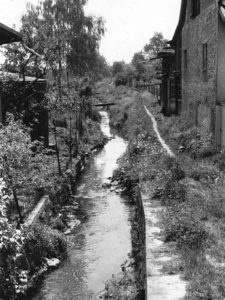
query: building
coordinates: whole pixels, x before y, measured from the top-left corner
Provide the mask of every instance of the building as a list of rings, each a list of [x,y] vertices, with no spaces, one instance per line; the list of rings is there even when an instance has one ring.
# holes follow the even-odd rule
[[[162,109],[165,114],[177,113],[181,112],[183,116],[187,117],[189,121],[202,129],[203,134],[207,135],[211,134],[218,147],[225,147],[225,48],[225,0],[182,0],[179,21],[173,39],[169,43],[168,49],[174,50],[173,56],[166,54],[164,50],[158,55],[162,59],[163,69],[162,80],[163,90]]]
[[[46,146],[48,145],[48,113],[44,106],[46,86],[46,80],[33,77],[26,76],[22,78],[18,74],[12,73],[0,72],[0,122],[3,123],[6,117],[7,112],[11,112],[15,114],[23,114],[23,120],[26,125],[31,127],[31,136],[33,140],[38,139],[43,141]],[[0,45],[16,42],[22,42],[22,38],[21,34],[10,28],[0,23]]]
[[[0,45],[7,44],[9,43],[22,41],[22,37],[21,34],[14,30],[1,23],[0,24]]]
[[[161,78],[162,82],[161,105],[163,114],[168,116],[172,114],[181,114],[181,104],[182,94],[181,89],[182,67],[182,31],[184,24],[185,20],[186,6],[186,0],[182,0],[179,21],[172,40],[168,42],[168,47],[164,49],[158,53],[158,58],[160,58],[162,62],[162,71]]]

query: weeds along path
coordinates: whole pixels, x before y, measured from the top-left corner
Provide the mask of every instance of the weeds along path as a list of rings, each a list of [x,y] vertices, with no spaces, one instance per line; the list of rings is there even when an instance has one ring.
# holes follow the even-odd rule
[[[157,138],[163,148],[167,153],[170,157],[175,157],[174,153],[171,150],[164,140],[162,138],[158,130],[158,128],[156,120],[152,114],[150,112],[146,106],[144,105],[145,110],[147,114],[151,119],[153,124],[153,128],[157,136]]]

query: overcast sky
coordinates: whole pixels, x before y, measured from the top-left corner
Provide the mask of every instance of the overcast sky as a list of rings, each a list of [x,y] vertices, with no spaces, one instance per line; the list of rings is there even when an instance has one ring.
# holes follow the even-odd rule
[[[175,30],[178,20],[181,0],[171,0],[167,1],[151,0],[89,0],[85,10],[88,14],[92,14],[97,16],[101,16],[105,19],[107,31],[101,43],[100,51],[106,58],[110,64],[114,61],[123,60],[127,62],[131,60],[134,53],[142,49],[143,47],[149,40],[156,30],[163,32],[165,38],[171,39]],[[21,16],[26,10],[26,6],[27,0],[0,0],[1,5],[0,14],[0,22],[5,24],[11,27],[15,25],[17,30],[19,29]],[[37,4],[39,0],[30,0],[30,3]]]

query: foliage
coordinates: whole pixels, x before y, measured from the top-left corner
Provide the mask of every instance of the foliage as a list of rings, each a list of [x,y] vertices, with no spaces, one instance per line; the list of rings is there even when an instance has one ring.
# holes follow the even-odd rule
[[[23,248],[27,256],[27,258],[30,263],[30,271],[33,272],[35,271],[35,268],[39,267],[44,263],[43,258],[63,258],[66,252],[67,248],[67,244],[62,235],[58,233],[58,231],[51,230],[45,226],[37,225],[32,227],[25,231],[26,238],[23,244]]]
[[[82,75],[89,71],[93,71],[99,58],[98,49],[98,44],[101,37],[104,32],[104,23],[102,19],[88,16],[85,16],[83,8],[86,1],[75,1],[68,0],[64,1],[60,0],[43,0],[37,6],[29,5],[27,13],[22,18],[22,32],[24,43],[42,56],[38,59],[32,54],[28,54],[21,46],[15,45],[6,46],[6,53],[7,58],[6,65],[6,70],[21,72],[21,68],[24,68],[34,75],[43,74],[47,71],[51,70],[56,78],[61,76],[64,68],[76,75]]]
[[[164,163],[167,170],[171,171],[171,180],[176,181],[177,181],[181,180],[185,178],[185,173],[183,169],[181,168],[180,164],[177,159],[178,158],[167,156],[165,156],[163,162]]]
[[[157,57],[158,53],[165,47],[167,46],[167,42],[169,42],[166,40],[161,32],[155,32],[153,36],[150,40],[149,43],[144,46],[144,51],[148,58],[150,58]]]
[[[186,189],[185,185],[173,179],[169,179],[171,180],[168,180],[163,191],[162,203],[169,206],[178,204],[182,203],[186,201]]]
[[[66,251],[66,243],[62,236],[55,231],[53,231],[46,227],[37,226],[27,229],[17,230],[12,226],[8,225],[6,221],[3,225],[1,221],[0,256],[0,297],[4,299],[15,299],[19,295],[24,294],[27,288],[28,278],[31,278],[40,267],[44,267],[45,263],[45,258],[62,258]]]
[[[208,237],[208,233],[206,231],[204,227],[199,220],[198,215],[189,205],[183,205],[179,207],[175,206],[171,207],[167,209],[164,215],[164,220],[163,220],[165,227],[165,238],[166,242],[176,241],[178,246],[181,248],[197,249],[202,248]]]
[[[113,76],[117,75],[116,74],[124,72],[125,68],[125,62],[123,61],[115,61],[114,63],[113,61],[112,70]]]
[[[180,146],[184,147],[184,150],[190,153],[191,157],[194,158],[204,158],[210,156],[212,156],[216,151],[215,147],[213,143],[212,136],[209,135],[207,136],[201,134],[201,129],[200,129],[196,127],[192,127],[182,132],[176,137],[180,144]]]
[[[192,300],[215,299],[224,299],[225,295],[224,280],[224,268],[217,268],[206,261],[205,257],[202,257],[192,265],[192,275],[194,279],[190,284],[188,288],[188,296],[184,299]]]
[[[146,60],[144,54],[142,52],[138,52],[133,55],[133,56],[131,64],[135,69],[135,73],[137,80],[141,80],[139,79],[144,78],[144,76],[146,69]]]
[[[150,60],[153,58],[157,57],[157,55],[163,48],[167,46],[167,40],[163,37],[162,33],[156,32],[154,35],[141,51],[134,53],[132,60],[130,64],[126,64],[122,61],[118,61],[113,63],[112,70],[113,75],[115,78],[115,82],[116,86],[125,85],[132,86],[134,78],[137,81],[151,81],[155,79],[161,71],[161,64],[160,60]]]
[[[20,121],[15,121],[13,115],[8,115],[7,126],[3,126],[0,130],[0,137],[1,141],[0,146],[0,168],[1,176],[6,183],[6,185],[9,190],[13,195],[17,208],[20,220],[22,223],[22,217],[18,202],[17,195],[17,191],[19,187],[24,187],[28,182],[31,178],[29,177],[31,173],[32,163],[31,165],[32,155],[32,147],[33,145],[30,139],[30,135]]]

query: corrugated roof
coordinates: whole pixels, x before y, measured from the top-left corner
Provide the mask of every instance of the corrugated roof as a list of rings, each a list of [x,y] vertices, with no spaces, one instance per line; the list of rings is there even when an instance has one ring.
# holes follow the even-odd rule
[[[0,24],[0,45],[9,43],[22,41],[22,35],[18,32],[1,23]]]

